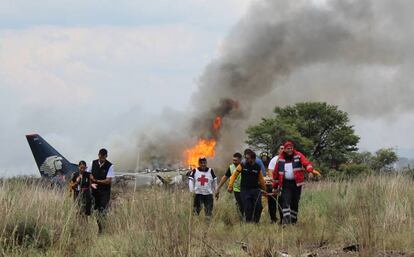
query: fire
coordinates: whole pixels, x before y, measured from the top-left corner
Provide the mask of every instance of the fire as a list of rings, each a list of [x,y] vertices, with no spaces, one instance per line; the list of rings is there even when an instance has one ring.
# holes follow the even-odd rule
[[[211,129],[212,134],[210,135],[208,139],[204,138],[200,138],[195,146],[185,151],[186,162],[189,167],[193,168],[198,166],[198,159],[201,157],[209,157],[214,158],[215,154],[215,146],[216,148],[218,134],[222,124],[222,117],[218,116],[214,120]]]
[[[212,126],[214,131],[218,131],[220,129],[222,121],[222,118],[219,116],[217,116],[214,121],[213,125]]]
[[[199,157],[213,157],[215,156],[215,152],[216,140],[212,139],[210,140],[200,139],[197,144],[193,147],[189,149],[186,150],[185,155],[186,153],[187,165],[192,168],[199,166],[198,165],[198,161]]]

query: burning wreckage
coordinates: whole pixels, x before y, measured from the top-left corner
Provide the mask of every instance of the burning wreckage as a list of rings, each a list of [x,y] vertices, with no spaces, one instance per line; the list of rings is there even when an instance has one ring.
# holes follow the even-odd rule
[[[194,130],[199,132],[194,145],[185,149],[183,152],[186,168],[168,168],[146,169],[142,171],[116,173],[114,185],[128,186],[165,185],[180,185],[187,181],[187,178],[191,170],[197,167],[199,157],[205,157],[213,160],[216,155],[216,147],[220,137],[220,133],[223,119],[234,110],[238,110],[239,106],[238,102],[230,99],[223,99],[218,108],[212,110],[206,115],[204,120],[195,122],[199,125],[194,127]],[[28,142],[42,178],[48,179],[57,184],[64,184],[69,181],[73,173],[78,170],[78,165],[71,163],[38,134],[25,135]]]

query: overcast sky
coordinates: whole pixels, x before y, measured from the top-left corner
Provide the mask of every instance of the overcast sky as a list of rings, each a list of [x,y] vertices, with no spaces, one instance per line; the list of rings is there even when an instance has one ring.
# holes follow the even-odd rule
[[[0,129],[0,175],[37,174],[37,169],[24,135],[30,133],[39,133],[69,159],[74,162],[83,159],[89,161],[100,147],[110,145],[117,140],[128,141],[127,135],[152,117],[168,109],[185,110],[191,102],[191,96],[197,89],[196,81],[208,63],[219,54],[221,42],[250,6],[254,0],[183,0],[169,1],[165,0],[145,1],[84,1],[76,0],[45,1],[0,0],[0,114],[2,118]],[[402,153],[410,155],[409,149],[414,148],[410,133],[414,128],[414,117],[407,112],[398,117],[390,117],[367,120],[351,113],[357,133],[362,137],[360,148],[368,150],[375,150],[381,147],[398,146]]]

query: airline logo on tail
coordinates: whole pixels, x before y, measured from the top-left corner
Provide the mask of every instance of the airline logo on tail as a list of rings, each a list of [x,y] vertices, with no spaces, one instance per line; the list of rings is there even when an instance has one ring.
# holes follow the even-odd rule
[[[57,171],[61,171],[63,167],[63,163],[62,162],[63,158],[59,156],[55,155],[53,156],[47,157],[39,169],[42,173],[50,177],[54,176],[57,172]]]
[[[78,168],[76,164],[71,163],[64,157],[45,140],[41,136],[37,134],[26,135],[27,140],[31,149],[38,168],[42,177],[52,178],[56,176],[59,171],[66,177],[70,177],[72,173],[77,171]]]

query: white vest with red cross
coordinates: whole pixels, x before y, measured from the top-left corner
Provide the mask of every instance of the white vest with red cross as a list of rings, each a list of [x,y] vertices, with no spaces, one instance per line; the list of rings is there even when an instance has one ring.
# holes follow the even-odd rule
[[[194,186],[194,192],[195,194],[199,194],[206,195],[213,194],[215,189],[216,177],[213,172],[211,168],[210,168],[206,171],[201,171],[197,169],[195,169],[195,170],[190,178],[191,179],[193,180]]]

